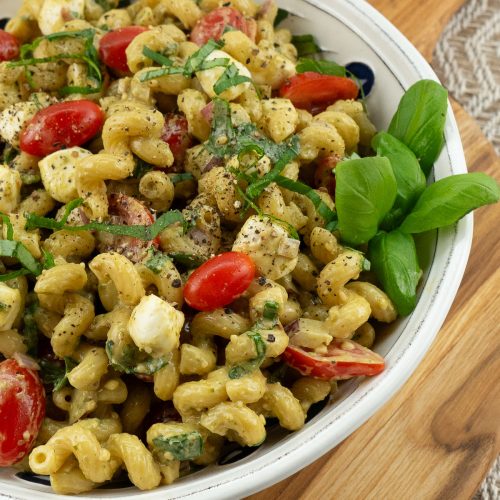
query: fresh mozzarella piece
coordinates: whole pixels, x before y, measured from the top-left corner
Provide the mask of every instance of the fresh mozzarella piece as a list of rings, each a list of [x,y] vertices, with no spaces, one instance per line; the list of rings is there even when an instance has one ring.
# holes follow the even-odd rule
[[[8,107],[0,113],[0,135],[4,141],[16,148],[19,149],[19,145],[20,133],[28,121],[35,115],[38,110],[37,106],[34,102],[28,101],[26,102],[19,102]]]
[[[273,280],[278,279],[293,271],[298,261],[299,248],[300,244],[299,240],[290,238],[288,233],[283,227],[269,219],[255,215],[248,218],[238,234],[232,248],[233,251],[242,252],[247,254],[253,259],[259,272],[266,277]]]
[[[21,295],[20,290],[11,288],[3,282],[0,282],[0,332],[11,329],[14,322],[19,312],[21,305]]]
[[[56,32],[60,31],[64,24],[66,22],[72,19],[84,19],[84,14],[85,0],[45,0],[40,10],[38,18],[38,25],[43,35],[47,35]]]
[[[13,212],[21,200],[21,189],[22,181],[19,172],[4,165],[0,165],[0,212],[7,213]]]
[[[197,71],[196,75],[205,93],[212,98],[217,95],[214,89],[214,86],[222,75],[226,70],[226,67],[222,66],[219,66],[205,70]],[[247,68],[224,51],[216,50],[206,57],[205,61],[211,61],[215,59],[229,59],[228,65],[232,63],[237,67],[239,76],[243,76],[251,78],[251,74]],[[249,81],[237,85],[231,86],[217,96],[229,101],[233,100],[240,96],[250,85]]]
[[[75,183],[77,161],[93,154],[81,147],[73,147],[68,149],[57,151],[43,158],[39,163],[39,167],[42,181],[47,192],[56,200],[62,203],[67,203],[73,199],[78,198],[78,194]]]
[[[154,295],[148,295],[143,297],[138,305],[134,308],[128,324],[129,333],[137,347],[156,357],[167,355],[179,346],[179,335],[184,323],[184,314],[176,309],[167,302]]]

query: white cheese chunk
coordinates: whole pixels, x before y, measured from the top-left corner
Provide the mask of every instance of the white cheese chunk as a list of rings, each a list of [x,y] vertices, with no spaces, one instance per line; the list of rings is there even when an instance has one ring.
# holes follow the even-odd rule
[[[184,323],[184,314],[176,309],[166,301],[154,295],[148,295],[143,297],[138,305],[134,308],[128,324],[129,333],[137,347],[156,357],[167,355],[179,346],[179,336]]]
[[[84,19],[85,0],[44,0],[38,18],[38,25],[43,35],[47,35],[56,32],[60,31],[64,24],[66,22],[72,19]]]

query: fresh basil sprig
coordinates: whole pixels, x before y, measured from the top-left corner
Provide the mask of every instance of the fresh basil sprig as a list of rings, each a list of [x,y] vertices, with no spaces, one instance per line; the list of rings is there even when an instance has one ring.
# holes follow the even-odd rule
[[[426,186],[426,181],[425,176],[413,152],[398,139],[386,132],[380,132],[372,139],[372,147],[376,151],[378,156],[382,156],[388,158],[391,164],[397,183],[397,194],[393,207],[387,215],[382,223],[382,227],[389,230],[399,225],[403,219],[405,214],[413,207],[421,193],[423,192]]]
[[[444,144],[444,129],[448,102],[447,100],[448,94],[445,88],[433,80],[421,80],[410,87],[403,96],[388,129],[389,134],[397,138],[412,150],[417,158],[424,173],[428,175]]]
[[[376,233],[381,222],[393,205],[397,191],[396,181],[389,159],[381,157],[369,157],[365,158],[348,160],[340,162],[335,169],[336,179],[336,207],[338,219],[338,227],[343,241],[354,246],[368,242]]]
[[[385,291],[391,299],[400,315],[409,315],[416,306],[416,289],[422,273],[420,269],[413,237],[398,230],[387,233],[381,232],[370,241],[368,254],[371,262],[371,267],[377,276]]]
[[[481,206],[497,202],[500,197],[500,189],[495,180],[483,173],[477,172],[473,173],[455,175],[441,179],[430,185],[422,193],[413,209],[400,226],[401,231],[408,233],[419,233],[450,225],[456,222],[468,213]]]

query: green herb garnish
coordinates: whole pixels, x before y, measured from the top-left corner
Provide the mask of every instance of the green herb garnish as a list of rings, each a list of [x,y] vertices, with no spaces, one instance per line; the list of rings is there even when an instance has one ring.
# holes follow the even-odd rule
[[[193,175],[193,174],[186,172],[182,173],[178,173],[169,175],[170,180],[171,180],[174,185],[183,182],[193,180],[195,179]]]
[[[237,66],[233,63],[227,66],[224,72],[216,82],[213,87],[214,92],[218,95],[222,94],[225,90],[231,87],[247,82],[252,82],[251,78],[241,75],[240,76]]]
[[[41,369],[41,373],[44,384],[53,386],[53,391],[58,391],[64,387],[68,383],[67,375],[78,363],[71,358],[64,356],[64,368],[58,364],[43,358],[39,362]]]
[[[316,54],[321,52],[321,49],[318,45],[313,35],[309,34],[303,35],[296,35],[292,36],[291,43],[296,47],[298,58]]]
[[[162,270],[167,262],[170,262],[171,260],[168,255],[162,252],[151,249],[150,257],[144,263],[145,266],[155,274],[159,274]]]
[[[167,437],[159,436],[153,439],[153,444],[157,452],[167,452],[171,454],[175,460],[183,461],[187,460],[191,460],[200,456],[203,452],[204,443],[201,434],[197,431],[194,431]]]
[[[300,58],[296,66],[297,73],[313,72],[327,75],[336,76],[341,76],[343,77],[347,76],[347,71],[345,67],[338,64],[332,61],[322,60],[317,60],[305,58]]]
[[[290,13],[284,9],[280,8],[278,8],[277,14],[274,21],[274,27],[276,27],[290,15]]]
[[[267,348],[265,343],[260,333],[252,330],[245,334],[252,339],[255,345],[256,357],[243,363],[234,366],[229,370],[228,375],[230,379],[237,379],[249,374],[261,366],[262,362],[264,361]]]

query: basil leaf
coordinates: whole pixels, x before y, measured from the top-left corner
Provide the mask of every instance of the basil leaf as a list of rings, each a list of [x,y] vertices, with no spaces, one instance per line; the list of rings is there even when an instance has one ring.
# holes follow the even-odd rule
[[[399,140],[386,132],[380,132],[372,139],[372,146],[379,156],[389,158],[397,184],[397,192],[396,199],[390,213],[385,218],[382,225],[385,228],[392,229],[400,224],[405,214],[410,211],[426,187],[426,178],[413,152]]]
[[[421,272],[418,262],[415,244],[412,236],[396,230],[389,233],[380,232],[370,241],[368,253],[372,268],[382,285],[384,290],[391,299],[400,315],[409,315],[416,306],[416,289],[421,276]]]
[[[265,342],[264,342],[260,333],[256,331],[250,331],[245,334],[252,339],[255,345],[256,357],[246,362],[234,366],[229,370],[228,375],[230,379],[237,379],[249,374],[260,367],[265,358],[267,348]]]
[[[396,181],[389,159],[381,157],[367,157],[367,158],[348,160],[340,162],[335,169],[336,181],[336,207],[338,219],[338,227],[343,241],[352,245],[358,245],[368,242],[377,232],[379,225],[392,206],[396,197],[397,189]]]
[[[316,191],[309,186],[301,182],[297,181],[281,176],[277,176],[275,179],[276,184],[286,189],[302,194],[310,199],[314,205],[318,214],[323,218],[326,224],[328,224],[337,220],[337,214],[326,205]]]
[[[68,383],[67,375],[78,363],[71,358],[67,357],[64,357],[64,368],[57,363],[42,358],[40,362],[42,379],[45,385],[53,385],[53,391],[57,391],[63,388]]]
[[[403,96],[388,129],[389,133],[400,140],[414,152],[425,174],[428,175],[443,146],[444,140],[444,128],[448,103],[447,99],[448,93],[440,84],[432,80],[421,80],[410,87]]]
[[[194,175],[188,172],[184,172],[186,173],[178,173],[169,175],[170,179],[174,185],[181,182],[189,181],[194,180]]]
[[[280,8],[278,8],[276,17],[275,18],[273,26],[276,27],[290,15],[290,14],[287,10]]]
[[[26,269],[23,268],[0,275],[0,282],[10,281],[8,280],[14,279],[20,276],[32,274]]]
[[[41,273],[42,267],[34,258],[24,245],[20,242],[8,240],[0,240],[0,256],[5,257],[12,257],[18,259],[20,263],[27,272],[22,274],[27,274],[28,272],[37,276]],[[1,280],[1,282],[13,278],[11,277],[7,277],[9,278]],[[12,272],[8,274],[12,277]],[[8,275],[4,275],[5,278]]]
[[[497,202],[500,197],[500,188],[494,179],[483,173],[478,172],[472,173],[455,175],[441,179],[427,187],[418,200],[412,211],[405,219],[400,227],[401,231],[408,233],[419,233],[450,225],[456,222],[469,212],[481,206]]]
[[[59,221],[34,214],[27,214],[26,217],[27,222],[25,228],[27,229],[42,228],[58,230],[63,229],[71,231],[81,231],[83,230],[105,232],[112,234],[137,238],[145,241],[149,241],[155,238],[164,229],[168,226],[176,222],[183,222],[183,215],[177,210],[173,210],[162,214],[153,224],[148,226],[142,225],[130,225],[130,226],[97,222],[91,222],[87,224],[76,226],[65,225],[64,220]],[[72,204],[78,206],[80,200],[73,200],[67,207],[67,208]]]
[[[346,68],[332,61],[321,60],[317,60],[305,58],[300,58],[296,66],[297,73],[312,72],[318,73],[326,75],[339,76],[345,77],[347,74]]]
[[[108,340],[105,345],[105,349],[110,363],[116,370],[128,374],[134,374],[151,375],[158,371],[169,363],[169,359],[165,357],[154,358],[150,356],[133,344],[124,344],[119,351],[115,346],[114,340]]]
[[[193,431],[173,436],[159,436],[153,439],[153,445],[156,449],[156,451],[167,452],[171,454],[175,460],[183,461],[187,460],[191,460],[200,456],[203,452],[203,440],[201,434],[197,431]]]
[[[239,85],[239,84],[253,81],[249,77],[239,74],[239,71],[236,65],[233,63],[228,66],[224,72],[213,86],[214,92],[218,95],[225,91],[227,89],[233,86]]]
[[[173,259],[176,264],[180,264],[188,269],[193,269],[199,267],[206,260],[200,256],[182,253],[171,253],[167,255]]]
[[[309,34],[303,35],[296,35],[292,36],[291,42],[296,48],[298,57],[302,57],[319,53],[321,50],[317,44],[313,35]]]
[[[144,263],[145,266],[155,274],[159,274],[167,262],[170,262],[170,258],[165,254],[159,251],[153,252],[151,256]]]
[[[43,268],[45,269],[49,269],[53,267],[55,267],[55,263],[53,254],[49,252],[44,249],[42,249],[43,258],[42,263]]]

